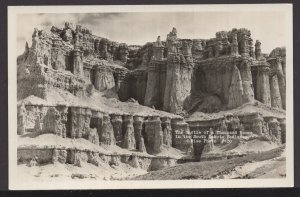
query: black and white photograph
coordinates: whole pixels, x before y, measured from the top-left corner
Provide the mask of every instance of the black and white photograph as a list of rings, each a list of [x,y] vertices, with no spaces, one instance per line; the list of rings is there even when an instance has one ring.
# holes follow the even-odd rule
[[[293,186],[293,115],[292,4],[245,5],[188,5],[116,6],[14,6],[8,8],[9,82],[9,183],[11,189],[84,189],[193,188],[244,187],[282,187]]]

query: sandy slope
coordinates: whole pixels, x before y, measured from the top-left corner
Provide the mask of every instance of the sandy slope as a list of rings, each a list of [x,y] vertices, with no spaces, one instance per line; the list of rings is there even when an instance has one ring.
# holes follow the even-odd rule
[[[138,176],[132,179],[139,180],[170,180],[193,179],[211,179],[234,178],[247,178],[270,177],[285,177],[285,156],[282,154],[285,149],[285,145],[268,151],[257,153],[250,154],[246,156],[232,159],[224,160],[212,161],[196,162],[186,163],[156,171],[150,172],[144,175]]]
[[[147,173],[148,171],[137,168],[133,168],[126,164],[122,163],[118,166],[110,166],[104,163],[100,166],[96,166],[88,163],[83,163],[82,167],[78,167],[70,164],[62,164],[56,163],[58,164],[50,164],[39,166],[28,167],[28,166],[24,164],[18,165],[17,170],[19,180],[22,181],[36,180],[41,181],[61,181],[75,179],[80,179],[103,180],[115,180],[133,177],[139,175]]]
[[[47,91],[46,99],[42,99],[38,97],[32,95],[22,100],[18,101],[18,103],[25,102],[25,104],[42,105],[53,105],[62,104],[68,106],[73,106],[88,107],[102,112],[112,114],[110,113],[123,114],[131,114],[145,116],[152,116],[156,115],[169,117],[173,118],[176,117],[180,117],[180,116],[170,113],[154,109],[141,105],[137,103],[129,102],[122,102],[117,99],[117,95],[111,90],[108,90],[104,92],[100,92],[96,91],[89,97],[83,96],[85,97],[77,97],[70,93],[70,92],[54,88],[52,88]]]
[[[285,118],[286,116],[285,112],[284,110],[272,108],[264,104],[257,101],[256,102],[254,105],[249,103],[244,104],[237,108],[230,110],[221,111],[216,113],[209,113],[195,112],[188,117],[188,120],[192,121],[193,120],[197,120],[201,119],[205,120],[221,118],[224,117],[225,114],[234,114],[241,115],[246,113],[259,112],[264,116],[274,116],[280,118]]]

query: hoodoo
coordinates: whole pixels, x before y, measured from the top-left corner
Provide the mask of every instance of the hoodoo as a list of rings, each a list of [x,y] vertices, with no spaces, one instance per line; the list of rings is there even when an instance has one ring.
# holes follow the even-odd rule
[[[238,146],[240,141],[247,142],[252,139],[263,139],[278,146],[285,143],[286,71],[285,48],[276,48],[269,55],[262,52],[263,43],[256,39],[254,46],[250,30],[243,28],[217,32],[212,39],[184,39],[178,37],[180,30],[173,28],[166,36],[165,41],[163,36],[142,46],[130,45],[109,40],[93,34],[91,30],[79,25],[74,26],[70,23],[66,22],[64,27],[52,27],[50,31],[34,29],[31,48],[26,42],[24,53],[17,58],[18,100],[18,159],[19,163],[31,161],[35,156],[40,158],[39,163],[59,163],[78,166],[88,163],[97,166],[106,165],[110,168],[114,169],[123,165],[148,171],[173,166],[178,162],[199,161],[213,158],[234,157],[241,156],[242,153],[226,152],[228,147]],[[48,138],[43,146],[37,141],[41,138]],[[218,156],[212,154],[226,149],[225,153]],[[234,144],[224,148],[229,142]],[[26,141],[30,135],[32,139]]]

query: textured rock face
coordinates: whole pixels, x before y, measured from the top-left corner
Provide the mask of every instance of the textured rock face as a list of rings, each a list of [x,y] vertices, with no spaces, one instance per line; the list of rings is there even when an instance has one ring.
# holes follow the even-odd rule
[[[114,135],[114,132],[113,127],[110,121],[110,116],[104,114],[103,119],[101,131],[100,140],[100,144],[109,145],[114,145],[116,142]]]
[[[286,143],[286,120],[284,119],[282,119],[278,122],[280,122],[281,134],[281,140],[283,144]]]
[[[259,66],[257,76],[257,83],[256,87],[257,91],[257,100],[262,101],[260,102],[267,104],[265,105],[271,106],[271,98],[270,91],[269,74],[269,70],[270,70],[269,66],[265,64],[266,65],[263,65]]]
[[[173,146],[172,145],[172,136],[171,121],[169,118],[165,117],[161,119],[162,123],[163,137],[163,144],[167,145],[169,147]]]
[[[172,119],[171,123],[172,131],[172,146],[187,153],[192,155],[193,153],[194,152],[192,139],[190,131],[189,126],[184,120],[180,119]],[[179,135],[176,135],[176,133],[179,133]]]
[[[136,144],[134,132],[133,121],[133,117],[130,115],[125,115],[123,121],[123,129],[124,135],[123,148],[130,150],[136,149]]]
[[[134,116],[134,120],[133,124],[134,128],[134,133],[137,149],[141,152],[146,152],[146,149],[143,136],[142,135],[143,130],[144,118],[139,116]]]
[[[280,144],[281,144],[281,131],[280,124],[276,118],[272,118],[268,120],[268,124],[269,132],[272,138],[272,140]]]
[[[118,95],[120,101],[135,101],[139,104],[182,115],[196,111],[207,113],[217,112],[228,108],[233,109],[238,107],[245,103],[253,103],[255,99],[269,106],[285,109],[285,74],[285,48],[276,48],[267,56],[261,53],[261,43],[257,40],[254,49],[250,31],[246,29],[235,29],[217,32],[215,38],[207,39],[178,39],[175,27],[167,36],[166,41],[161,41],[159,36],[156,42],[148,43],[143,46],[129,46],[123,43],[118,43],[93,35],[91,31],[78,25],[74,28],[72,24],[66,23],[62,29],[53,27],[49,33],[35,29],[33,36],[32,46],[25,45],[25,52],[17,58],[18,70],[18,96],[19,100],[31,95],[46,99],[48,89],[58,89],[62,92],[67,91],[78,97],[85,98],[107,90],[111,90]],[[285,143],[285,124],[284,120],[272,117],[263,117],[258,113],[235,116],[229,115],[221,119],[213,120],[198,120],[194,122],[187,122],[182,118],[171,119],[162,115],[149,116],[143,113],[124,115],[124,109],[120,109],[122,113],[114,112],[110,114],[83,107],[65,106],[59,106],[27,105],[21,104],[18,109],[18,134],[23,135],[28,132],[49,132],[63,137],[74,138],[84,138],[97,145],[117,145],[122,148],[149,154],[159,154],[164,148],[171,147],[179,149],[190,155],[201,156],[202,152],[211,151],[215,147],[211,137],[222,135],[216,133],[208,135],[210,142],[199,145],[195,144],[191,130],[210,131],[222,130],[226,139],[230,138],[229,132],[237,130],[237,135],[244,135],[248,132],[261,136],[268,136],[271,140],[281,143]],[[51,159],[55,162],[63,163],[68,162],[79,166],[84,162],[88,162],[98,166],[102,162],[112,165],[118,165],[123,162],[135,167],[157,169],[175,164],[173,160],[144,158],[115,155],[100,155],[96,153],[72,150],[65,151],[55,150]]]
[[[95,80],[94,85],[97,90],[102,91],[115,87],[115,82],[114,77],[111,71],[103,69],[97,69],[95,72]]]
[[[192,71],[191,64],[187,65],[186,61],[182,55],[170,55],[168,58],[166,82],[166,87],[164,97],[164,102],[163,109],[170,112],[175,113],[179,113],[183,110],[183,106],[186,99],[190,96]]]
[[[240,70],[242,82],[243,88],[243,103],[250,103],[254,101],[254,96],[252,80],[251,67],[249,60],[245,59],[240,65]]]
[[[115,139],[116,139],[116,144],[121,147],[123,142],[122,124],[123,120],[122,121],[122,116],[120,115],[112,114],[111,117],[111,123],[113,127]]]
[[[87,139],[90,128],[91,115],[91,111],[88,109],[71,107],[71,113],[70,117],[71,121],[70,130],[71,131],[70,136],[72,138],[79,138],[83,137]]]
[[[271,67],[271,73],[273,76],[273,80],[278,82],[274,82],[274,85],[278,86],[280,97],[281,98],[280,101],[281,104],[277,104],[276,108],[277,107],[279,107],[285,109],[286,91],[286,87],[285,76],[283,70],[282,58],[279,56],[278,56],[274,58],[273,57],[269,58],[268,61],[270,63]],[[278,96],[276,95],[274,95],[274,97]],[[277,98],[273,98],[275,99]],[[275,84],[276,83],[278,84]],[[277,87],[276,88],[277,90]]]
[[[279,88],[277,75],[275,75],[270,77],[270,86],[271,102],[271,106],[277,108],[282,108],[282,104],[280,92]]]
[[[161,107],[161,103],[160,99],[162,95],[161,95],[159,87],[160,87],[160,76],[159,74],[161,62],[152,61],[149,66],[148,69],[148,74],[147,87],[145,95],[145,105],[150,107],[155,106],[153,107],[157,108]]]
[[[18,109],[18,115],[17,124],[18,122],[17,133],[19,135],[23,135],[25,133],[26,123],[27,112],[25,106],[25,105],[23,102],[20,107]]]
[[[239,69],[235,66],[234,65],[233,71],[231,84],[229,90],[229,100],[228,107],[230,108],[234,108],[240,106],[243,102],[243,97],[242,99],[243,91],[243,86],[241,78],[241,75]]]
[[[65,164],[67,160],[67,152],[66,150],[62,150],[54,149],[53,152],[52,159],[52,163],[60,163]]]
[[[146,148],[148,153],[151,154],[155,154],[160,153],[162,149],[163,139],[163,132],[161,126],[161,122],[159,118],[160,117],[148,117],[147,121],[145,123],[145,130],[147,137],[147,146]]]
[[[90,129],[88,135],[88,140],[94,144],[99,145],[99,136],[96,128],[92,128],[94,129]]]
[[[66,119],[66,115],[65,117],[64,113],[60,113],[56,108],[52,107],[51,106],[48,110],[46,115],[43,120],[43,131],[47,133],[53,133],[60,136],[65,137],[66,137],[66,124],[65,126]]]
[[[168,54],[167,60],[166,81],[166,87],[164,92],[164,96],[163,109],[170,112],[175,113],[180,113],[183,109],[184,103],[189,96],[190,96],[191,88],[192,69],[194,65],[192,58],[192,40],[181,40],[182,46],[181,48],[178,47],[179,40],[177,40],[177,32],[175,28],[168,36],[167,40]],[[182,52],[180,53],[180,49]]]

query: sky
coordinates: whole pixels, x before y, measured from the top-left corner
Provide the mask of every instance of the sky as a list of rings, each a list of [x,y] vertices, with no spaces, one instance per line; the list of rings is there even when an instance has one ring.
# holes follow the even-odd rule
[[[276,11],[222,12],[149,12],[96,13],[64,14],[66,13],[56,14],[19,14],[17,17],[17,53],[22,55],[26,40],[31,47],[31,36],[35,27],[42,29],[50,29],[53,25],[59,27],[63,27],[66,21],[76,24],[80,24],[92,30],[93,34],[107,38],[112,41],[123,42],[132,45],[142,45],[148,42],[152,42],[156,40],[157,36],[161,36],[161,40],[165,40],[168,33],[176,26],[178,38],[201,39],[206,39],[215,37],[215,33],[223,30],[228,31],[234,28],[245,28],[250,29],[253,41],[260,40],[262,44],[261,46],[264,53],[269,53],[272,49],[286,45],[288,41],[285,27],[286,16],[284,12]]]

